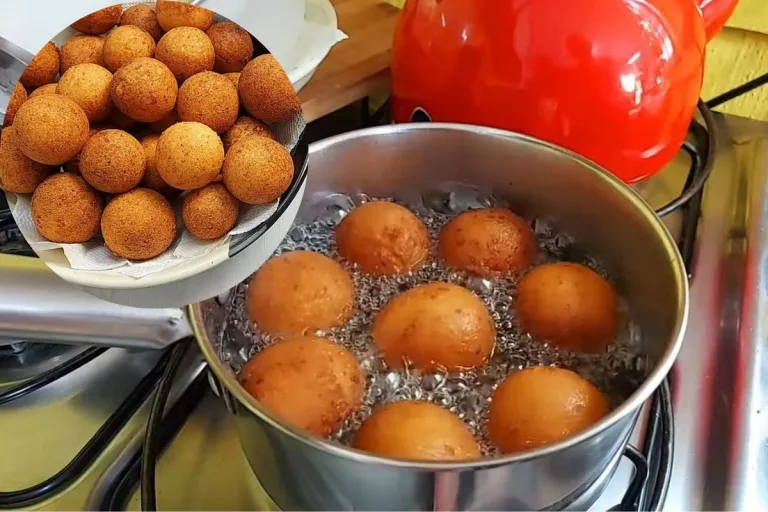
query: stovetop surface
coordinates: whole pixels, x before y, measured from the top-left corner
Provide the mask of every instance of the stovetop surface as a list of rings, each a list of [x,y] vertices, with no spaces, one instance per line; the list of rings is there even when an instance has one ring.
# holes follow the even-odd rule
[[[768,508],[768,358],[765,332],[767,289],[765,262],[768,209],[766,194],[768,163],[768,126],[735,118],[720,119],[716,165],[706,187],[692,268],[691,311],[685,342],[671,377],[674,413],[674,464],[664,510],[755,510]],[[160,358],[159,351],[111,349],[72,374],[16,402],[0,406],[0,493],[36,484],[62,469]],[[208,390],[157,462],[157,496],[159,510],[267,510],[276,508],[260,487],[241,452],[232,418],[219,398]],[[122,466],[139,449],[148,408],[146,403],[117,435],[88,471],[68,488],[33,508],[51,510],[94,509]],[[679,194],[689,166],[685,155],[637,190],[655,207]],[[592,510],[606,510],[620,502],[632,475],[632,466],[625,458]],[[205,369],[198,353],[191,352],[171,396],[171,403]],[[636,446],[642,446],[646,422],[639,421],[631,442]],[[674,235],[680,232],[681,216],[676,212],[665,219]],[[126,508],[140,509],[138,494],[133,493]]]

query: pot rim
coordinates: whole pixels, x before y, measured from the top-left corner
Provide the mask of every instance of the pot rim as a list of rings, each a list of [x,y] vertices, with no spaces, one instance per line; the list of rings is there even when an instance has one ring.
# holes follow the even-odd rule
[[[640,195],[615,176],[595,163],[571,151],[533,137],[514,132],[481,126],[453,123],[403,123],[362,129],[334,136],[310,145],[309,151],[310,157],[314,153],[349,140],[389,135],[396,132],[435,131],[458,131],[521,141],[551,151],[559,152],[579,162],[599,179],[611,186],[639,211],[653,228],[667,250],[675,279],[679,314],[673,330],[673,334],[656,366],[646,379],[622,404],[587,429],[560,442],[518,453],[463,462],[425,462],[381,457],[328,440],[310,435],[300,429],[286,425],[273,416],[242,388],[231,370],[223,365],[214,351],[212,343],[202,326],[199,310],[200,304],[189,305],[190,321],[198,344],[212,371],[241,405],[272,427],[296,440],[328,454],[352,459],[358,462],[381,464],[393,467],[427,471],[466,470],[484,469],[541,458],[587,441],[633,413],[648,399],[672,368],[683,341],[689,314],[689,287],[685,267],[675,242],[665,225]]]

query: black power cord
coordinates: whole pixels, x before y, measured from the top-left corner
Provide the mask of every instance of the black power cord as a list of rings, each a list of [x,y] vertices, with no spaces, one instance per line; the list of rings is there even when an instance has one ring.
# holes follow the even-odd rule
[[[190,339],[177,342],[170,350],[169,362],[165,367],[154,398],[147,423],[142,451],[141,468],[141,503],[143,511],[153,512],[157,510],[155,480],[155,469],[158,447],[158,428],[162,421],[167,400],[172,387],[175,375],[185,355],[190,344]]]
[[[745,83],[717,96],[706,102],[706,105],[711,109],[715,108],[725,103],[750,92],[764,85],[768,84],[768,72]]]

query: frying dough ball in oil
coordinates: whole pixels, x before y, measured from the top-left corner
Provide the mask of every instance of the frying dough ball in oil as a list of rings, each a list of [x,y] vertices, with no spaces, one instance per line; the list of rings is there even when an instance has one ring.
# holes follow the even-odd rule
[[[21,152],[17,144],[13,127],[8,127],[3,130],[0,136],[0,187],[7,192],[28,194],[34,192],[38,185],[53,172],[53,168],[49,166],[32,161]]]
[[[155,57],[168,66],[180,84],[190,77],[203,71],[213,71],[215,59],[215,53],[213,45],[205,32],[193,27],[177,27],[166,33],[157,44]]]
[[[156,11],[157,20],[163,30],[168,31],[177,27],[194,27],[200,30],[205,31],[209,29],[214,22],[215,18],[215,13],[207,9],[201,7],[190,5],[184,2],[172,0],[157,0]]]
[[[146,166],[146,159],[143,147],[137,139],[125,131],[114,129],[107,129],[93,135],[84,146],[79,156],[79,169],[84,179],[97,190],[108,193],[119,193],[126,192],[136,187],[141,181],[144,175]]]
[[[58,84],[57,93],[73,100],[83,109],[90,123],[98,123],[107,119],[111,113],[113,105],[110,95],[110,87],[113,75],[107,69],[95,64],[85,63],[73,66],[63,74]]]
[[[103,205],[101,196],[79,176],[69,173],[57,173],[47,178],[36,188],[31,201],[31,213],[36,226],[40,234],[49,241],[59,243],[83,243],[88,241],[98,234]]]
[[[490,441],[504,453],[515,453],[540,447],[559,442],[590,427],[609,412],[608,402],[602,393],[592,384],[572,371],[548,366],[538,366],[519,371],[506,378],[493,393],[488,416],[488,432]]]
[[[531,265],[535,257],[537,249],[537,240],[532,230],[524,220],[505,208],[491,208],[467,211],[457,216],[445,225],[440,233],[438,247],[440,256],[446,265],[453,268],[469,271],[483,277],[492,277],[512,274],[520,271]]]
[[[176,217],[172,207],[165,197],[156,191],[144,188],[138,188],[112,198],[105,208],[101,221],[101,227],[107,249],[117,256],[133,261],[145,260],[158,256],[171,246],[177,234]]]
[[[307,251],[291,251],[268,260],[251,278],[248,287],[247,309],[250,320],[261,330],[269,334],[290,335],[309,334],[341,325],[352,315],[354,309],[355,291],[351,277],[344,268],[331,258],[318,253]]]
[[[52,42],[48,42],[35,56],[22,74],[19,80],[26,88],[33,89],[54,82],[57,75],[60,69],[60,57],[59,50]]]
[[[61,64],[61,73],[63,74],[69,69],[75,65],[89,63],[105,67],[103,52],[105,41],[104,37],[81,35],[72,38],[63,45],[60,52]]]
[[[170,127],[162,133],[158,141],[155,156],[155,164],[158,172],[164,181],[173,187],[182,190],[192,190],[200,188],[214,181],[221,170],[225,155],[223,145],[218,135],[210,128],[202,123],[192,122],[180,122]],[[189,148],[196,148],[190,152]]]
[[[122,11],[122,4],[117,4],[94,12],[78,20],[70,26],[80,32],[91,35],[100,35],[105,33],[112,29],[119,22]]]
[[[335,231],[335,239],[339,254],[347,260],[356,264],[365,272],[378,275],[394,275],[408,273],[421,267],[426,260],[429,253],[430,242],[428,231],[422,221],[406,208],[388,201],[372,201],[356,207],[340,222]]]
[[[463,461],[481,458],[481,453],[478,444],[471,431],[456,415],[432,403],[414,400],[388,403],[377,407],[356,433],[353,442],[353,447],[379,456],[414,461]]]
[[[164,32],[157,19],[155,10],[152,6],[145,4],[138,4],[127,8],[122,14],[120,18],[120,25],[132,25],[142,29],[151,35],[156,42],[163,36]]]
[[[372,328],[372,338],[390,368],[401,368],[404,360],[408,360],[417,368],[428,371],[443,370],[451,372],[463,369],[475,368],[484,365],[492,353],[495,343],[495,327],[492,317],[482,301],[475,294],[460,286],[439,282],[435,282],[415,287],[391,299],[377,315]]]
[[[280,420],[318,436],[326,437],[341,427],[346,417],[361,405],[365,386],[365,376],[353,354],[335,343],[321,338],[308,336],[285,339],[260,351],[246,363],[240,374],[240,382],[248,393]]]
[[[105,64],[108,70],[114,73],[127,64],[139,58],[148,58],[154,55],[156,44],[151,35],[138,27],[131,25],[121,26],[112,31],[106,38],[103,51],[103,56]]]
[[[227,78],[217,73],[210,71],[205,71],[196,74],[187,79],[180,87],[177,100],[176,109],[180,121],[193,121],[202,123],[208,126],[216,132],[221,134],[232,128],[237,119],[240,107],[237,90]]]
[[[120,111],[136,121],[149,123],[161,120],[174,110],[178,93],[178,86],[172,73],[163,63],[153,58],[141,57],[123,66],[115,73],[110,86],[110,95],[115,105]]]
[[[592,353],[604,352],[617,335],[619,319],[618,306],[618,297],[612,285],[595,272],[585,266],[568,262],[559,262],[539,266],[527,273],[518,284],[515,306],[521,327],[535,339],[542,342],[549,342],[565,350]]]
[[[89,123],[86,114],[76,102],[59,94],[42,95],[29,99],[21,105],[14,119],[16,138],[19,147],[26,156],[37,162],[49,165],[60,165],[75,157],[89,138]]]
[[[25,89],[20,82],[17,82],[14,88],[8,103],[6,109],[2,125],[3,128],[11,126],[15,117],[16,113],[23,103],[26,102],[29,97]]]
[[[184,197],[182,212],[183,222],[191,234],[200,239],[207,240],[217,239],[223,236],[233,228],[237,221],[239,212],[239,202],[229,192],[222,183],[212,183],[202,188],[192,191]]]

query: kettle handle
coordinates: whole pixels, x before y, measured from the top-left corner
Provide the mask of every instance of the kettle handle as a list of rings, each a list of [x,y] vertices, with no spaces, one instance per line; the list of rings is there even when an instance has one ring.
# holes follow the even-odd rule
[[[739,0],[695,0],[703,18],[707,42],[710,41],[723,27],[728,19],[734,11],[737,5]]]

